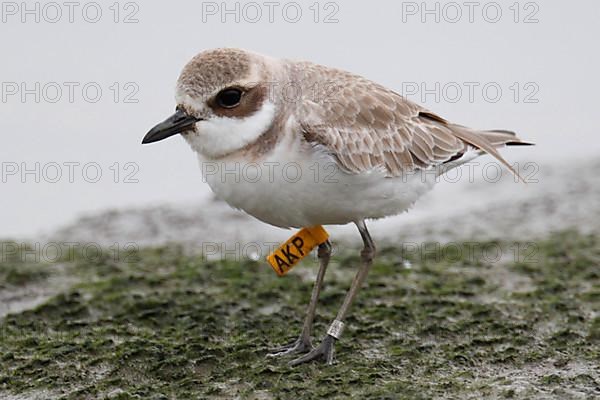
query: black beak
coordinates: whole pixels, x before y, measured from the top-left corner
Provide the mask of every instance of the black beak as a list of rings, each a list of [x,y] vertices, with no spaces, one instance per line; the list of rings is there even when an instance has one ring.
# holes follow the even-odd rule
[[[193,128],[194,124],[201,119],[188,115],[184,110],[178,108],[173,115],[157,125],[149,131],[143,139],[142,144],[147,144],[159,141]]]

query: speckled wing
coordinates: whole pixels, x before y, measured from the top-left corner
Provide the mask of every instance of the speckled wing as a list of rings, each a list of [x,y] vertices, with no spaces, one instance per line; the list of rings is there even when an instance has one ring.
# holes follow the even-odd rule
[[[461,157],[470,145],[489,153],[505,163],[492,144],[474,131],[452,124],[390,90],[364,78],[347,72],[309,63],[301,63],[297,75],[306,94],[298,111],[303,135],[309,143],[324,146],[338,161],[345,170],[354,173],[360,173],[374,169],[384,169],[389,176],[399,176],[404,172],[434,167]],[[511,132],[509,137],[518,140]]]

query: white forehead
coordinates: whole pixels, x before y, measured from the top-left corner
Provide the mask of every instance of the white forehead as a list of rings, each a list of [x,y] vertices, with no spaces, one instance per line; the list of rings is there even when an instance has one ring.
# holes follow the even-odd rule
[[[205,105],[207,100],[215,96],[224,89],[230,87],[253,87],[262,82],[260,73],[257,71],[247,77],[242,79],[239,79],[228,82],[222,82],[218,84],[212,84],[209,86],[205,86],[191,85],[184,82],[178,81],[175,90],[175,100],[177,104],[184,104],[192,106],[196,109],[200,109]],[[257,70],[258,68],[252,68]]]

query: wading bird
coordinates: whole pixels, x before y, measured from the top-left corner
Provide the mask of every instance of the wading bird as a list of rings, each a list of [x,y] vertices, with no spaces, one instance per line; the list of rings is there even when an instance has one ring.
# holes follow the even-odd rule
[[[322,358],[328,363],[333,363],[335,341],[340,339],[348,311],[373,262],[375,247],[364,220],[396,215],[405,211],[434,186],[437,176],[486,152],[512,170],[496,149],[506,146],[527,145],[512,132],[476,130],[452,123],[383,86],[352,73],[307,62],[278,59],[238,49],[216,49],[200,53],[185,66],[176,85],[176,111],[173,115],[150,130],[143,140],[146,145],[180,133],[197,154],[201,163],[213,163],[227,173],[206,175],[205,179],[217,196],[231,205],[269,224],[284,228],[355,223],[365,245],[361,253],[362,263],[337,315],[319,346],[312,348],[310,337],[317,303],[332,248],[328,241],[319,246],[318,255],[320,266],[301,333],[297,340],[274,351],[272,355],[307,353],[292,361],[292,365]],[[230,171],[239,171],[249,166],[257,170],[252,179],[236,176]],[[288,177],[290,164],[301,173]]]

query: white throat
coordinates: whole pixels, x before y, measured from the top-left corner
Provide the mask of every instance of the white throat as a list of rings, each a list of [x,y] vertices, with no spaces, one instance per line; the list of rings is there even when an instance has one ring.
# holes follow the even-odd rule
[[[258,139],[272,124],[275,114],[275,105],[269,102],[265,102],[260,109],[253,114],[243,118],[215,117],[205,120],[199,121],[196,125],[197,132],[191,133],[185,136],[193,150],[209,158],[218,158],[241,149]]]

